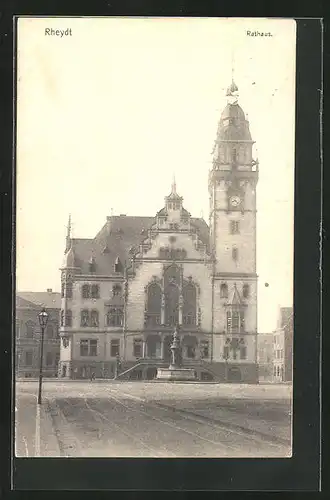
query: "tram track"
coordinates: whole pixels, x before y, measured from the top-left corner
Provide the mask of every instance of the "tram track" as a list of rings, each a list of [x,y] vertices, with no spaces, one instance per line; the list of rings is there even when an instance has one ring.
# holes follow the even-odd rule
[[[190,410],[184,409],[158,402],[151,403],[148,401],[141,398],[124,393],[119,393],[122,395],[133,400],[139,401],[152,408],[156,407],[175,414],[180,415],[184,418],[215,428],[237,435],[237,436],[247,438],[254,442],[267,444],[273,447],[277,448],[285,446],[290,446],[290,441],[279,436],[272,435],[253,429],[247,428],[247,427],[223,420],[200,414]]]

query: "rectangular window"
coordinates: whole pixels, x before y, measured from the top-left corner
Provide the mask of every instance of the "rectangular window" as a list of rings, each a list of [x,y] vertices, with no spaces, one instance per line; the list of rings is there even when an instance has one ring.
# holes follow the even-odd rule
[[[66,285],[66,298],[72,298],[73,292],[73,286],[71,282],[68,282]]]
[[[240,356],[241,360],[245,360],[247,355],[247,351],[246,346],[241,346],[240,349]]]
[[[46,337],[50,339],[53,338],[54,334],[54,328],[52,324],[48,324],[46,328]]]
[[[239,234],[239,221],[231,220],[230,223],[230,233],[233,234]]]
[[[97,350],[98,340],[96,339],[84,339],[80,340],[80,355],[83,356],[97,356]]]
[[[26,366],[32,366],[33,353],[31,351],[27,351],[25,354],[25,362]]]
[[[98,343],[97,339],[94,339],[89,341],[89,355],[92,356],[97,356],[97,343]]]
[[[193,313],[188,313],[187,315],[183,316],[183,324],[186,325],[195,325],[196,323],[196,319]]]
[[[117,339],[112,339],[111,342],[110,349],[110,353],[111,357],[114,357],[119,356],[120,352],[120,341]]]
[[[81,326],[84,327],[88,327],[89,325],[89,311],[87,310],[82,310],[81,313]]]
[[[133,350],[133,356],[138,358],[141,357],[142,357],[142,343],[141,339],[134,339]]]
[[[34,334],[35,324],[33,322],[29,321],[26,324],[26,337],[31,338],[33,338]]]
[[[91,326],[94,327],[98,327],[99,325],[99,312],[96,310],[92,310],[91,313]]]
[[[53,353],[49,352],[47,352],[46,357],[46,365],[49,366],[53,364]]]
[[[233,311],[232,314],[232,330],[237,331],[239,330],[240,324],[240,315],[238,311]]]
[[[66,326],[71,327],[72,325],[72,311],[70,310],[66,310],[66,317],[65,322]]]
[[[80,341],[80,356],[88,356],[89,346],[89,344],[88,339],[84,339]]]
[[[204,359],[209,357],[209,342],[207,341],[202,341],[201,340],[200,345],[201,358]]]
[[[245,321],[244,312],[242,309],[240,312],[240,331],[243,332],[245,331]]]
[[[223,355],[224,359],[228,359],[229,357],[229,348],[228,346],[224,346],[223,351]]]

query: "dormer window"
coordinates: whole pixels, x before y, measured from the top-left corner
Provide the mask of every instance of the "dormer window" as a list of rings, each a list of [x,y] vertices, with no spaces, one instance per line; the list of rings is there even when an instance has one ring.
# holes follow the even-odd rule
[[[115,261],[114,267],[114,271],[117,273],[121,272],[122,270],[122,265],[120,260],[118,256]]]
[[[94,271],[95,273],[96,267],[95,261],[94,257],[91,257],[89,261],[89,272],[93,273]]]

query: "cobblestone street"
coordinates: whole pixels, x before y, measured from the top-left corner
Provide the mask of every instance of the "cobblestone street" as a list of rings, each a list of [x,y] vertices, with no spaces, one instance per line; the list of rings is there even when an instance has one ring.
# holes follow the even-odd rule
[[[174,383],[118,382],[74,382],[46,381],[44,385],[44,396],[40,419],[40,456],[93,457],[290,457],[291,407],[291,387],[284,385],[234,385]],[[36,456],[36,404],[37,382],[17,383],[16,442],[16,456]]]

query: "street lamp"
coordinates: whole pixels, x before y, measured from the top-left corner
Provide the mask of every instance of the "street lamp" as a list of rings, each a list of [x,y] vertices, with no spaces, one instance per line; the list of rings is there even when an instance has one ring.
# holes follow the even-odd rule
[[[44,333],[47,323],[48,319],[48,315],[44,307],[41,312],[40,312],[38,316],[39,322],[41,329],[41,334],[40,355],[40,361],[39,380],[39,384],[38,399],[37,401],[39,406],[41,404],[42,382],[42,378],[43,356]]]

